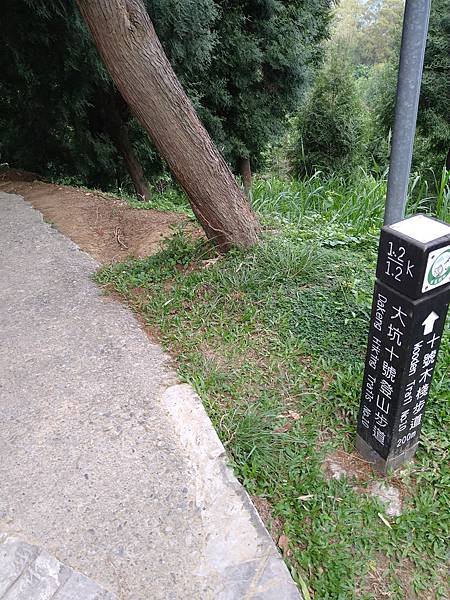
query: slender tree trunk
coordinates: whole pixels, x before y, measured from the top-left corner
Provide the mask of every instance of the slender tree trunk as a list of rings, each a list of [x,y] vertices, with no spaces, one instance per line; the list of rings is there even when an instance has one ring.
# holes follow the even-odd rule
[[[239,169],[243,184],[246,195],[249,196],[251,190],[252,182],[252,173],[251,171],[250,158],[240,157],[239,162]]]
[[[124,161],[126,169],[131,177],[138,199],[143,201],[150,200],[151,194],[144,176],[143,170],[141,165],[137,158],[128,133],[128,127],[126,123],[121,122],[117,127],[115,131],[110,130],[109,135],[116,148],[121,155]]]
[[[76,0],[81,12],[90,29],[98,49],[118,89],[134,114],[150,135],[160,153],[166,160],[175,176],[188,195],[194,212],[209,238],[225,251],[234,245],[244,247],[257,243],[259,223],[247,200],[237,184],[231,172],[201,123],[179,82],[162,48],[150,19],[141,0]]]
[[[450,171],[450,149],[449,149],[447,154],[446,161],[446,169]]]
[[[91,130],[97,133],[102,133],[108,136],[118,152],[122,157],[126,169],[132,180],[138,199],[144,201],[150,199],[151,194],[144,176],[142,167],[137,157],[129,136],[129,125],[130,113],[126,103],[114,87],[108,88],[98,87],[93,95],[94,100],[90,107],[89,120]]]

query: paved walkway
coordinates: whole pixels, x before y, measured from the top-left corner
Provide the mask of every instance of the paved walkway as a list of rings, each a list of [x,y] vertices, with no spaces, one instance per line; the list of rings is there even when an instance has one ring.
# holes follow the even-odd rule
[[[116,302],[103,297],[90,277],[99,265],[43,220],[21,197],[0,193],[0,596],[1,600],[69,599],[67,581],[89,581],[101,591],[95,598],[115,597],[126,600],[230,599],[286,600],[300,598],[286,568],[242,488],[225,465],[224,451],[198,399],[188,385],[179,385],[161,348],[150,342],[130,312]],[[12,576],[13,547],[49,559],[40,562],[38,572],[27,563]],[[39,583],[52,576],[52,560],[66,573],[61,584],[66,586],[66,597],[58,587],[47,593]],[[80,600],[91,598],[90,593],[72,596]]]

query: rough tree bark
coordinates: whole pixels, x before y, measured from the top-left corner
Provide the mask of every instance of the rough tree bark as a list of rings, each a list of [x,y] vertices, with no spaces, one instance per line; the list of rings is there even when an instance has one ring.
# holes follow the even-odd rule
[[[240,157],[239,162],[239,171],[242,178],[243,185],[244,189],[246,195],[249,196],[251,190],[252,182],[252,176],[250,158]]]
[[[227,165],[208,135],[180,84],[166,56],[149,17],[141,0],[76,0],[81,12],[90,29],[97,47],[118,89],[134,114],[149,134],[161,155],[165,158],[176,178],[189,197],[193,210],[209,239],[213,240],[223,251],[233,246],[246,247],[258,242],[259,223],[246,198],[240,189]]]

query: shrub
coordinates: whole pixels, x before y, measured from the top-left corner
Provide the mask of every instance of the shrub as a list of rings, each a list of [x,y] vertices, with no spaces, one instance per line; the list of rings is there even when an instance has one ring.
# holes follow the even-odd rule
[[[331,57],[319,73],[298,114],[298,139],[295,145],[295,156],[291,158],[299,175],[310,175],[316,170],[331,173],[339,172],[350,173],[358,166],[364,166],[366,162],[365,152],[368,136],[368,121],[367,112],[358,91],[357,85],[349,64],[337,57]]]

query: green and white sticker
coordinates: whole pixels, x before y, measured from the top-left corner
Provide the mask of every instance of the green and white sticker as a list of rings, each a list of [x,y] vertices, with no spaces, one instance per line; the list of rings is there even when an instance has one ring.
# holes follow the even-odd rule
[[[450,245],[449,245],[430,253],[428,260],[423,283],[422,292],[425,292],[443,285],[450,282]]]

